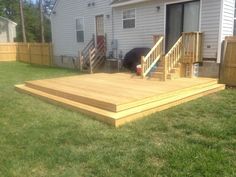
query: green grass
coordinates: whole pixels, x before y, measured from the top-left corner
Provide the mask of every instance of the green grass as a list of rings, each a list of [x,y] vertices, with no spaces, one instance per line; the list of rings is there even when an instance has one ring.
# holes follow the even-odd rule
[[[134,122],[120,128],[116,129],[94,120],[85,115],[67,110],[44,102],[36,98],[15,92],[14,85],[29,80],[48,78],[78,74],[74,71],[62,69],[40,67],[14,62],[0,62],[0,176],[7,177],[25,177],[29,176],[36,177],[44,176],[67,177],[91,177],[95,176],[104,177],[120,176],[137,177],[167,176],[180,177],[204,176],[213,177],[236,176],[236,90],[226,90],[173,108],[153,115],[148,118]]]

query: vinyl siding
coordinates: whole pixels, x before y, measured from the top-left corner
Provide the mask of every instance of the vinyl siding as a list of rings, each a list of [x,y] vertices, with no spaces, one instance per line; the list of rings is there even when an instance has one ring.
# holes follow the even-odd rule
[[[121,51],[125,54],[127,52],[131,49],[137,47],[152,47],[152,36],[158,34],[165,35],[165,7],[166,3],[181,2],[177,0],[167,0],[163,1],[159,0],[160,1],[153,1],[142,3],[135,4],[121,7],[114,8],[114,38],[118,40],[119,51]],[[221,0],[202,0],[201,13],[201,20],[200,29],[204,34],[203,58],[217,58],[218,43],[220,14]],[[124,9],[128,9],[131,8],[136,8],[136,29],[122,29],[122,14]],[[159,12],[157,12],[156,6],[160,6]]]
[[[201,24],[201,30],[204,34],[203,53],[203,57],[206,58],[217,58],[219,33],[220,23],[220,22],[221,0],[204,0],[202,1]]]
[[[91,40],[93,34],[95,34],[95,16],[104,14],[104,29],[106,34],[109,41],[111,40],[111,12],[110,1],[106,0],[99,0],[95,1],[95,6],[88,7],[88,3],[91,1],[77,0],[58,0],[58,1],[54,10],[56,13],[51,15],[52,29],[52,36],[54,47],[54,55],[57,56],[65,55],[70,56],[78,56],[78,51],[83,49],[87,43]],[[85,39],[84,43],[78,43],[76,39],[76,18],[80,17],[84,17],[84,24],[85,24],[84,28],[85,32],[84,35]],[[107,18],[106,15],[110,15],[110,18]]]
[[[155,34],[160,34],[164,35],[164,12],[163,3],[156,1],[152,1],[150,2],[140,3],[123,7],[120,7],[114,8],[114,39],[118,39],[118,52],[119,54],[121,50],[124,56],[129,50],[133,48],[140,47],[147,47],[151,48],[153,44],[153,41],[152,36]],[[123,10],[128,9],[132,9],[130,8],[135,8],[136,10],[136,23],[135,28],[127,29],[123,29]],[[157,6],[161,6],[160,10],[158,13],[156,8]]]
[[[233,35],[234,21],[234,12],[235,4],[235,0],[224,0],[223,3],[223,9],[222,26],[222,31],[221,40],[222,40],[226,37],[224,36],[229,36]]]
[[[226,36],[231,36],[233,35],[234,23],[234,16],[235,0],[225,0],[223,1],[222,14],[222,25],[220,29],[220,34],[219,39],[220,37],[219,44],[219,49],[218,62],[220,62],[221,54],[220,45],[221,47],[222,43]]]
[[[0,17],[0,42],[4,43],[7,42],[14,42],[14,40],[16,36],[16,24],[11,22],[4,19],[1,19]]]
[[[107,36],[108,51],[111,51],[111,43],[112,39],[118,40],[118,44],[117,57],[122,50],[123,57],[130,49],[137,47],[147,47],[151,48],[153,44],[152,35],[165,35],[165,3],[180,2],[179,0],[151,0],[144,3],[142,2],[124,6],[111,8],[110,3],[112,1],[104,0],[94,0],[95,4],[95,7],[88,7],[87,4],[91,1],[77,0],[58,0],[57,6],[55,8],[56,14],[51,16],[52,24],[52,32],[54,48],[54,54],[57,56],[63,55],[76,56],[78,55],[78,50],[82,50],[95,32],[95,16],[97,15],[104,14],[104,18],[105,32]],[[204,33],[203,56],[205,58],[217,58],[220,24],[221,0],[201,0],[201,15],[200,31]],[[136,8],[136,27],[133,29],[123,29],[122,19],[123,9]],[[77,43],[76,38],[75,19],[79,17],[84,17],[85,21],[85,43]],[[224,26],[224,34],[230,34],[230,29]],[[224,22],[227,25],[232,26],[227,18]],[[160,10],[158,12],[156,6],[160,6]],[[223,0],[227,2],[235,0]],[[231,7],[226,6],[225,9],[229,9]],[[110,15],[110,18],[107,18],[106,15]],[[227,12],[225,16],[228,17]]]

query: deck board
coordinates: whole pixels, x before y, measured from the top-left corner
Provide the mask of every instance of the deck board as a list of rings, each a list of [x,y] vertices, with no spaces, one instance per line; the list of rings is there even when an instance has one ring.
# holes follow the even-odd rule
[[[100,117],[103,120],[107,119],[108,124],[109,123],[120,125],[127,121],[127,119],[133,119],[162,109],[160,107],[167,108],[171,105],[174,105],[182,100],[190,100],[190,98],[196,98],[200,95],[204,95],[209,92],[209,93],[224,89],[224,85],[217,84],[217,79],[207,78],[182,78],[174,80],[170,80],[165,82],[153,80],[142,79],[136,76],[125,73],[111,74],[99,73],[101,74],[83,75],[32,81],[28,81],[22,86],[16,86],[17,89],[43,98],[49,101],[55,102],[59,102],[63,105],[70,105],[70,107],[77,107],[78,111],[86,112],[92,115]]]
[[[160,94],[167,93],[173,91],[182,89],[190,86],[201,84],[215,80],[215,79],[204,78],[190,79],[186,78],[182,78],[177,80],[164,82],[159,81],[145,80],[139,79],[141,78],[134,79],[128,74],[98,74],[94,75],[88,75],[67,77],[52,79],[35,81],[29,82],[37,85],[42,85],[46,87],[55,88],[66,90],[73,92],[77,92],[77,94],[82,94],[86,96],[91,97],[95,99],[104,99],[104,101],[111,102],[117,105],[123,104],[131,102]]]

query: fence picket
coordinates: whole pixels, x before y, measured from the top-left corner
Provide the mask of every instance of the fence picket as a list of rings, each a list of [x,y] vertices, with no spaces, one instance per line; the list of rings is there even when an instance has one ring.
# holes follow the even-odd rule
[[[49,66],[52,65],[52,59],[53,55],[51,45],[50,43],[42,43],[44,44],[38,43],[1,43],[0,46],[0,61],[16,61],[16,60],[28,63],[34,64],[45,65]]]

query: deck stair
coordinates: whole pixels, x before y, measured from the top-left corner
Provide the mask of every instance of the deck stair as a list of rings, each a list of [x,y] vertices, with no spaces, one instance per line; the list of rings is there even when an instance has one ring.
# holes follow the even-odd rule
[[[179,78],[181,75],[181,64],[185,65],[187,64],[192,65],[193,63],[202,61],[201,49],[202,33],[196,32],[192,32],[190,33],[183,33],[182,35],[168,52],[168,53],[164,55],[163,52],[163,38],[160,38],[157,42],[155,46],[154,46],[146,57],[142,57],[141,64],[144,71],[142,72],[142,76],[145,77],[147,76],[147,73],[151,71],[151,67],[157,65],[157,69],[156,71],[151,73],[151,77],[160,80],[166,81],[167,79],[171,80]],[[156,58],[154,57],[159,56],[158,61],[154,60],[153,63],[151,58]]]
[[[164,67],[163,60],[161,60],[160,63],[159,63],[157,68],[156,71],[151,74],[151,77],[158,80],[163,80],[164,76]],[[170,73],[167,73],[166,79],[173,80],[179,78],[180,78],[180,66],[181,64],[179,63],[177,64],[175,64],[177,65],[168,72]]]
[[[90,73],[91,74],[97,71],[105,61],[106,57],[106,40],[105,36],[103,41],[102,39],[99,43],[95,44],[95,39],[94,34],[92,38],[83,50],[79,53],[80,69],[82,71],[86,71]]]
[[[141,80],[137,78],[130,78],[130,74],[104,74],[100,74],[66,77],[60,78],[25,82],[25,84],[15,86],[16,89],[21,92],[36,96],[42,99],[58,105],[61,105],[67,108],[88,114],[99,120],[107,123],[116,127],[120,126],[126,123],[148,115],[174,106],[224,89],[225,85],[218,84],[216,79],[204,78],[195,79],[185,78],[181,78],[171,81],[164,82],[148,80]],[[138,81],[139,87],[133,87]]]

